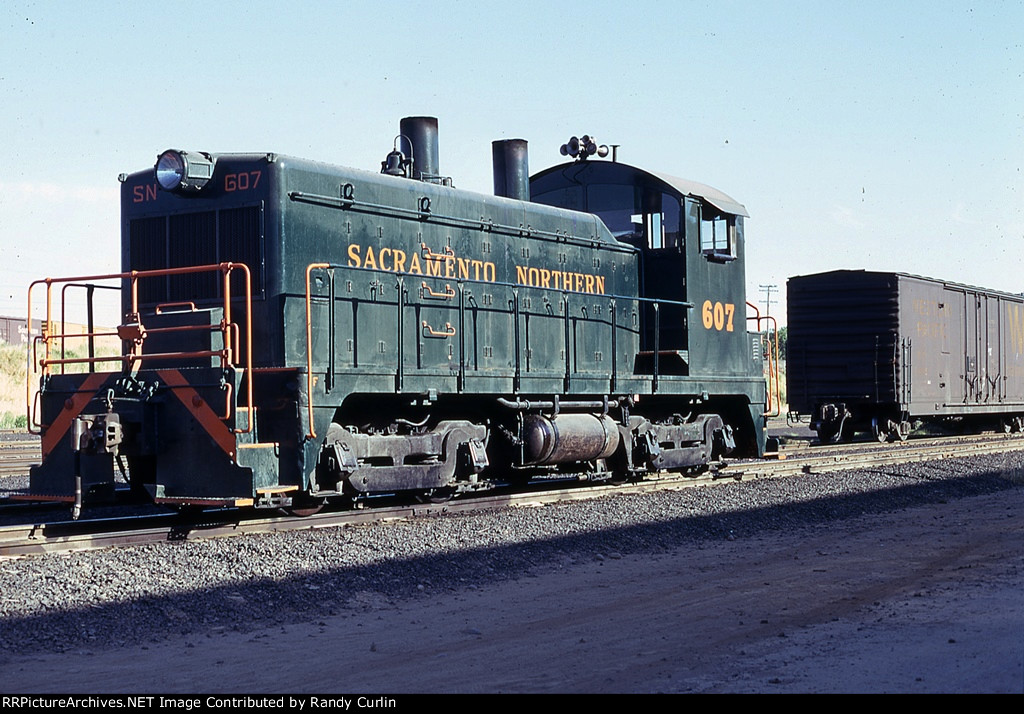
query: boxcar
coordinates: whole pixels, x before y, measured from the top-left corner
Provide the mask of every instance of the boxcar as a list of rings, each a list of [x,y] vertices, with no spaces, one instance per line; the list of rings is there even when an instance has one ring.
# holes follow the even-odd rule
[[[862,430],[870,430],[878,439],[906,438],[916,421],[956,420],[971,426],[995,425],[1007,430],[1020,430],[1024,421],[1024,296],[900,273],[841,270],[790,278],[788,282],[788,366],[787,383],[791,416],[808,416],[821,441],[845,439]]]

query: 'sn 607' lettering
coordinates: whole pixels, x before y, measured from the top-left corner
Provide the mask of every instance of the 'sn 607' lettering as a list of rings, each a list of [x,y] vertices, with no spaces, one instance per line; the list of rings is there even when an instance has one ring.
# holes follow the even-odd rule
[[[261,176],[261,170],[252,170],[254,171],[226,174],[224,178],[224,188],[225,192],[245,191],[245,190],[254,189],[258,186]]]
[[[713,302],[706,300],[702,306],[702,318],[703,324],[706,329],[714,329],[718,331],[724,330],[728,332],[734,331],[734,318],[735,308],[734,304],[729,303]]]
[[[132,188],[132,199],[133,203],[139,203],[151,201],[155,201],[157,198],[157,187],[155,183],[151,184],[145,185],[137,185]]]

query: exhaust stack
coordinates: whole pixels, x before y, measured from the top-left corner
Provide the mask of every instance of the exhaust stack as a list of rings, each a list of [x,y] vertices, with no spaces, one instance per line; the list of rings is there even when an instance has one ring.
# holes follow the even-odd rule
[[[436,117],[406,117],[400,121],[400,133],[408,140],[412,160],[413,158],[411,179],[441,183],[439,169],[438,130],[438,121]]]
[[[494,191],[495,195],[523,201],[530,201],[528,157],[528,141],[521,139],[509,139],[492,141],[492,161],[494,181]]]

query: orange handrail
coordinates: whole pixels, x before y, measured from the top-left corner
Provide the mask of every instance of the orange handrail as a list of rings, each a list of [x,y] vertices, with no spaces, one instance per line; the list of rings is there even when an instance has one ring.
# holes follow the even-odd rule
[[[781,389],[779,375],[779,361],[778,328],[776,319],[769,315],[761,316],[758,309],[754,304],[747,302],[747,306],[754,311],[755,317],[747,317],[747,320],[756,320],[758,333],[761,333],[761,321],[770,321],[774,334],[774,353],[772,349],[772,342],[770,334],[768,340],[768,385],[766,407],[764,416],[772,417],[781,415]],[[773,383],[775,400],[774,411],[772,402],[773,390]]]
[[[28,288],[27,308],[29,335],[31,330],[33,291],[40,285],[46,285],[46,318],[43,334],[35,338],[28,357],[29,363],[26,376],[26,392],[27,428],[32,433],[40,433],[43,425],[34,419],[32,377],[37,370],[46,376],[53,365],[84,364],[117,361],[126,369],[142,360],[185,359],[212,356],[220,357],[223,366],[230,366],[242,369],[246,379],[246,404],[235,409],[247,412],[247,422],[244,429],[235,428],[233,433],[247,433],[253,430],[252,338],[251,274],[247,264],[224,262],[219,264],[59,278],[47,278],[35,281]],[[138,283],[140,279],[200,273],[219,272],[223,275],[223,315],[220,325],[208,327],[186,326],[146,329],[139,322]],[[96,332],[79,335],[56,334],[49,329],[53,324],[53,285],[104,280],[129,280],[130,308],[117,332]],[[148,334],[175,332],[190,329],[220,329],[224,336],[224,349],[142,355],[140,349]],[[86,338],[101,336],[123,336],[131,334],[131,349],[118,356],[74,358],[51,359],[51,343],[56,340],[64,341],[67,337]],[[237,358],[240,346],[239,327],[231,320],[231,273],[236,270],[242,271],[245,285],[246,339],[245,365],[238,365]],[[37,359],[37,346],[40,341],[43,345],[43,358]],[[226,409],[225,419],[230,418],[230,409]]]
[[[306,336],[307,378],[307,398],[308,420],[307,438],[312,439],[316,438],[314,422],[313,401],[314,403],[313,392],[312,342],[312,331],[311,327],[312,319],[311,305],[312,299],[310,278],[313,270],[331,268],[331,263],[312,263],[307,266],[305,286]]]

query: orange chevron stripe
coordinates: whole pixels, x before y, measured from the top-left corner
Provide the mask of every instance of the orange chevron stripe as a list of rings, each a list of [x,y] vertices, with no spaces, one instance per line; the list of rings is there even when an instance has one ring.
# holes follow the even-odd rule
[[[234,434],[198,393],[178,370],[158,370],[160,376],[179,400],[193,415],[197,421],[207,432],[216,444],[234,460],[236,455],[237,442]]]
[[[72,423],[111,375],[110,373],[91,373],[83,382],[76,393],[66,402],[64,407],[53,422],[45,430],[41,438],[41,452],[43,460],[56,448],[67,433]]]

